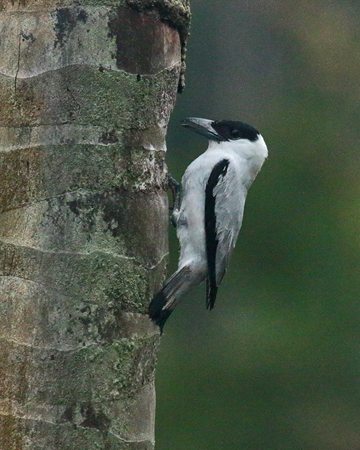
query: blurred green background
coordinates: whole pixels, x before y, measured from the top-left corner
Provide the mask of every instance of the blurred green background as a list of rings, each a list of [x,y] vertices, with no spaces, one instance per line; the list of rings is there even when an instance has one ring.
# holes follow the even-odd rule
[[[259,129],[268,145],[269,156],[248,195],[243,226],[229,269],[220,288],[216,307],[211,313],[205,309],[205,287],[201,286],[189,293],[168,321],[161,344],[156,382],[157,389],[156,448],[162,450],[359,450],[360,446],[360,151],[359,107],[360,93],[360,2],[350,0],[324,1],[248,0],[206,1],[192,0],[193,21],[187,56],[186,90],[179,98],[169,127],[167,163],[172,174],[179,180],[187,165],[207,147],[207,140],[180,127],[179,121],[188,116],[246,121]],[[178,247],[175,232],[171,230],[169,274],[177,267]]]

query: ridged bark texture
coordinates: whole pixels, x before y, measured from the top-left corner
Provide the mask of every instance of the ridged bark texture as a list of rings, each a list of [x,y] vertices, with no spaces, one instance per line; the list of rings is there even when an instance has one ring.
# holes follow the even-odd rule
[[[147,317],[147,307],[153,293],[161,284],[166,264],[168,207],[164,189],[166,168],[164,162],[166,128],[175,100],[182,68],[183,52],[189,17],[188,1],[38,0],[0,0],[0,450],[88,450],[153,449],[155,409],[154,372],[159,332]]]

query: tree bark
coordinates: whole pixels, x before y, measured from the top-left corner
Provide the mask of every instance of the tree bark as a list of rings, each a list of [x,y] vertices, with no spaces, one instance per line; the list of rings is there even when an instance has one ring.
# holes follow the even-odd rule
[[[182,79],[184,47],[189,23],[188,0],[0,0],[0,450],[153,449],[155,409],[154,373],[159,332],[147,317],[148,302],[163,280],[167,251],[168,204],[164,190],[166,169],[164,161],[166,128]]]

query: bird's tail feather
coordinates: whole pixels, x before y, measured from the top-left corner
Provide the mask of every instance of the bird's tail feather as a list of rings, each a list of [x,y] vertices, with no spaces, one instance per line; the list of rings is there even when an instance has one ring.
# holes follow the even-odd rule
[[[206,282],[206,307],[207,309],[212,310],[214,307],[217,295],[218,287],[215,282],[214,282],[207,277]]]
[[[191,285],[190,280],[190,276],[191,272],[189,266],[184,266],[172,275],[166,282],[161,291],[154,296],[149,306],[149,317],[160,327],[161,333],[163,330],[164,324],[179,302],[181,296],[188,290]]]

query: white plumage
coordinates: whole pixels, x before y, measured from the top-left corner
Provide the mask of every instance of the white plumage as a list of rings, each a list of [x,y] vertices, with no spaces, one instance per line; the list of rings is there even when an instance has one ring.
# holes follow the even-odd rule
[[[162,289],[153,299],[149,308],[149,315],[162,329],[165,322],[183,295],[191,287],[207,279],[207,306],[212,309],[215,302],[217,289],[221,282],[229,262],[229,258],[234,248],[241,226],[247,192],[268,154],[266,145],[260,133],[248,124],[232,121],[213,121],[205,119],[191,118],[183,120],[183,125],[209,138],[209,145],[206,151],[189,165],[182,179],[181,197],[176,199],[172,219],[176,227],[181,249],[178,269],[167,281]]]

